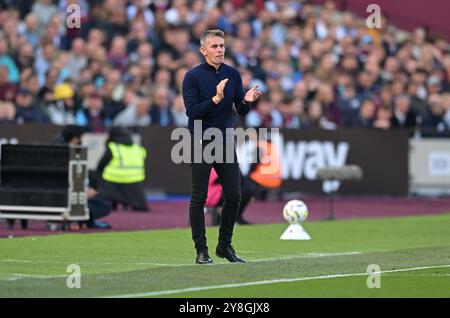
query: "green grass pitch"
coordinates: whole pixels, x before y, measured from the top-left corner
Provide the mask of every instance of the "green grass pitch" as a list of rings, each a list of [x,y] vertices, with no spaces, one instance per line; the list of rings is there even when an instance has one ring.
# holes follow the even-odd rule
[[[4,239],[0,239],[0,297],[227,297],[436,297],[450,297],[450,214],[439,215],[375,219],[306,222],[304,227],[312,237],[312,241],[283,241],[279,238],[288,225],[282,224],[239,226],[235,227],[234,246],[240,255],[248,260],[248,264],[231,264],[216,257],[214,251],[217,240],[217,227],[207,228],[210,255],[216,263],[212,265],[194,265],[195,255],[189,229],[181,229],[89,234],[72,234]],[[66,283],[70,274],[67,270],[69,264],[77,264],[81,270],[80,288],[69,289]],[[367,288],[367,282],[370,278],[366,268],[371,264],[378,264],[381,270],[380,288]]]

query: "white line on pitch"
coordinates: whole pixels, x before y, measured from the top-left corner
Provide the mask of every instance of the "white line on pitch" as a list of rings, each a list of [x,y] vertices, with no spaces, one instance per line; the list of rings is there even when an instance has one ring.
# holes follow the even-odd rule
[[[369,275],[369,273],[366,272],[362,273],[358,273],[340,274],[306,277],[292,278],[268,280],[257,281],[241,283],[208,286],[185,288],[183,289],[167,290],[129,294],[110,296],[105,296],[102,298],[126,298],[143,297],[158,296],[190,292],[194,292],[215,289],[233,288],[250,286],[280,283],[286,283],[303,281],[335,278],[359,276]],[[450,267],[450,265],[438,265],[434,266],[428,266],[407,268],[392,270],[381,271],[380,274],[389,273],[429,269]]]
[[[38,261],[15,259],[0,259],[0,262],[23,263],[57,264],[62,264],[66,265],[75,263],[79,265],[102,265],[100,266],[109,265],[129,265],[150,266],[173,267],[199,266],[196,264],[191,263],[187,264],[172,264],[143,262],[131,263],[118,263],[104,262],[100,263],[96,262],[85,262],[69,261],[65,262],[61,261]],[[362,252],[352,251],[354,252],[330,253],[306,253],[302,255],[294,256],[281,256],[272,258],[251,260],[249,263],[289,260],[309,258],[331,257],[362,254]],[[11,281],[29,278],[42,279],[48,279],[61,277],[65,277],[65,275],[47,275],[14,273],[15,274],[6,275],[6,279],[0,276],[0,280],[6,280]],[[216,263],[223,265],[233,265],[230,263]]]
[[[90,265],[132,265],[149,266],[147,265],[156,266],[169,267],[192,266],[199,266],[193,263],[179,264],[156,263],[154,262],[127,262],[123,263],[115,262],[89,262],[72,260],[68,261],[44,261],[34,260],[12,259],[0,259],[0,262],[34,263],[47,264],[70,264],[75,263],[81,265],[85,264]],[[249,263],[260,262],[297,259],[310,258],[330,257],[352,255],[357,255],[362,254],[362,252],[352,251],[353,252],[331,253],[306,253],[302,255],[292,256],[278,256],[271,258],[250,260]]]

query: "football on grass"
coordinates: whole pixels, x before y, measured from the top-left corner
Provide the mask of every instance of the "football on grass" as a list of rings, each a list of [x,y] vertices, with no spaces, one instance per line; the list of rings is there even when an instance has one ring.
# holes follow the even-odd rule
[[[308,209],[306,205],[303,201],[299,200],[289,200],[285,205],[283,209],[283,216],[286,221],[291,224],[295,224],[304,222],[307,218],[309,213]]]

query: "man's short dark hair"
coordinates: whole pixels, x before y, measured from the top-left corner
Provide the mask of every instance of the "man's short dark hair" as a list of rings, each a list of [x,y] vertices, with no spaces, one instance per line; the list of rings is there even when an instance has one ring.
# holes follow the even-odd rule
[[[85,132],[83,127],[75,125],[68,125],[63,129],[62,133],[63,139],[64,137],[65,142],[69,143],[75,138],[81,138],[82,136]]]

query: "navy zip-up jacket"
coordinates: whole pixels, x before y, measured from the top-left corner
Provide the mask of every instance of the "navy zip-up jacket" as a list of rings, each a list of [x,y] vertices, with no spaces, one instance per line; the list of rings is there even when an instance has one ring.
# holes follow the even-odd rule
[[[192,136],[194,133],[194,120],[202,120],[202,127],[203,131],[211,127],[219,128],[225,135],[226,129],[233,127],[232,108],[234,104],[238,113],[243,116],[249,112],[251,103],[243,104],[245,93],[241,77],[238,71],[229,65],[222,63],[217,70],[211,65],[205,62],[189,70],[186,74],[182,86],[182,93],[186,109],[186,113],[189,118],[188,126]],[[220,81],[228,78],[224,91],[224,97],[221,102],[216,105],[212,100],[216,93],[216,87]]]

